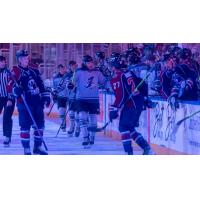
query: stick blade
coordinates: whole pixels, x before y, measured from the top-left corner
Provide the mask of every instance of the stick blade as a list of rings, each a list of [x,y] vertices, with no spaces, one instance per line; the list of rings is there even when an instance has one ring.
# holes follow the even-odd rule
[[[175,125],[172,131],[172,134],[176,134],[177,133],[180,126],[180,125],[175,124]]]

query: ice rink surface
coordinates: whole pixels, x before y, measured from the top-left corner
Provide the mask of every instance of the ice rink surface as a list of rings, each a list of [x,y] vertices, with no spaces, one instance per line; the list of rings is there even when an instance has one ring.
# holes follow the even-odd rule
[[[84,149],[81,144],[82,142],[82,137],[80,134],[79,138],[73,137],[69,138],[66,132],[60,132],[57,138],[55,137],[60,124],[57,121],[53,120],[46,119],[45,126],[44,139],[48,148],[49,155],[124,155],[124,152],[121,141],[116,141],[108,137],[103,136],[103,134],[97,134],[95,143],[92,147],[88,149]],[[13,130],[12,139],[10,147],[4,147],[3,144],[2,120],[2,114],[0,117],[0,155],[23,155],[23,149],[21,145],[19,133],[20,133],[20,129],[18,123],[18,117],[13,115]],[[142,154],[142,151],[136,149],[133,153],[137,155]],[[33,146],[33,138],[31,133],[31,146]]]

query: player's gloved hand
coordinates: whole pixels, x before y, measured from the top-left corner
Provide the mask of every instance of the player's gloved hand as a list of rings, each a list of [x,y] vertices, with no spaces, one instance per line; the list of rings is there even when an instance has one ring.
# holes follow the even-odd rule
[[[136,90],[132,92],[132,96],[136,96],[140,94],[140,91],[138,90]]]
[[[144,107],[147,108],[155,108],[157,104],[157,103],[152,101],[147,97],[145,97],[144,100]]]
[[[117,117],[118,119],[118,108],[114,107],[115,106],[111,106],[109,109],[109,118],[112,123],[112,120],[116,119]]]
[[[19,86],[15,86],[13,89],[13,93],[15,97],[18,97],[22,95],[23,93],[23,89]]]
[[[69,84],[68,82],[67,88],[70,90],[74,89],[74,84],[70,82]]]
[[[56,102],[58,98],[58,94],[57,90],[53,90],[51,94],[52,94],[53,101]]]
[[[59,92],[63,90],[64,90],[64,89],[63,85],[58,85],[57,87],[57,91],[59,91]]]
[[[162,88],[160,80],[156,80],[153,82],[153,87],[151,88],[157,92],[159,92],[161,89]]]
[[[43,93],[41,97],[41,100],[42,104],[46,106],[46,107],[50,107],[49,106],[51,102],[50,95],[47,93]]]
[[[191,79],[187,79],[186,82],[186,90],[192,90],[194,84],[192,80]]]

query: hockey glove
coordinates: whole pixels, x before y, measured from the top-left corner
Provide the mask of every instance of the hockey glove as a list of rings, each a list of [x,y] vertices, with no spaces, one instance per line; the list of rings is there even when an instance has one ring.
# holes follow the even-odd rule
[[[53,90],[51,94],[52,94],[53,101],[56,102],[58,98],[58,94],[57,90]]]
[[[42,92],[41,99],[42,104],[46,106],[47,108],[49,106],[51,102],[50,95],[48,92],[44,92],[43,94]]]
[[[13,93],[15,97],[18,97],[22,95],[23,93],[23,89],[19,86],[15,86],[13,89]]]
[[[74,84],[73,83],[69,83],[67,86],[68,89],[70,90],[74,89]]]
[[[118,109],[116,107],[112,106],[109,108],[109,118],[112,123],[112,119],[113,120],[118,118]]]
[[[187,79],[186,82],[186,90],[192,90],[193,88],[194,83],[193,82],[191,79]]]
[[[144,100],[144,109],[149,108],[155,108],[157,104],[157,103],[152,101],[147,97],[145,97]]]

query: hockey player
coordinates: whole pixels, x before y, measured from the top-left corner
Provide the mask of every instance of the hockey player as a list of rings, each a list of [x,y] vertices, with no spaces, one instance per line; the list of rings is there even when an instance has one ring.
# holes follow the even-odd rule
[[[69,69],[71,74],[70,83],[68,84],[69,94],[69,109],[70,127],[68,133],[69,135],[74,133],[75,137],[79,137],[80,133],[79,115],[79,113],[77,111],[76,94],[76,88],[74,87],[73,86],[75,74],[78,67],[77,63],[73,60],[69,62]]]
[[[143,57],[141,59],[142,62],[148,65],[152,65],[155,61],[156,58],[155,57],[153,53],[154,53],[154,45],[152,44],[147,44],[144,46],[143,53]]]
[[[87,128],[89,127],[93,128],[93,131],[97,126],[97,114],[99,114],[99,85],[103,85],[105,83],[105,79],[101,72],[97,69],[95,69],[95,66],[92,57],[88,55],[87,55],[83,57],[83,61],[82,66],[81,68],[77,70],[74,81],[76,88],[77,110],[78,108],[80,123],[80,129],[81,133],[83,136],[83,141],[82,145],[85,147],[90,147],[87,145],[93,145],[95,140],[95,132],[91,132],[89,133]],[[88,121],[89,119],[89,123],[88,125]]]
[[[111,70],[110,72],[109,67],[105,61],[105,53],[101,51],[97,52],[96,52],[95,56],[97,64],[97,67],[102,73],[106,78],[107,79],[109,79],[111,76]]]
[[[8,96],[7,88],[6,87],[8,83],[10,75],[6,66],[6,59],[4,56],[0,56],[0,114],[4,108],[3,119],[3,131],[4,141],[3,143],[5,147],[8,147],[11,141],[12,131],[13,122],[12,119],[12,115],[14,110],[15,104],[15,99],[10,96]]]
[[[17,105],[19,116],[19,123],[21,130],[20,136],[22,145],[24,149],[24,155],[31,155],[30,142],[30,130],[32,126],[34,129],[34,145],[33,152],[34,154],[47,155],[46,151],[42,149],[43,134],[44,126],[44,115],[43,108],[44,110],[44,105],[48,107],[50,103],[50,94],[45,91],[44,85],[38,70],[33,68],[29,67],[29,56],[27,50],[19,50],[16,54],[17,60],[19,64],[13,67],[12,71],[12,75],[11,79],[8,84],[8,90],[10,95],[12,95],[12,91],[17,100]],[[29,107],[37,125],[38,129],[37,130],[32,121],[29,113],[26,108],[23,100],[21,95],[23,95],[27,104]],[[16,80],[17,84],[14,84]]]
[[[123,72],[122,73],[121,69],[126,67],[121,65],[124,65],[119,63],[121,62],[117,58],[114,60],[110,63],[113,71],[113,77],[110,81],[114,92],[115,97],[115,101],[110,108],[110,112],[109,116],[111,122],[118,117],[118,112],[120,108],[121,110],[119,122],[119,130],[121,134],[122,143],[123,143],[124,150],[128,155],[132,155],[133,153],[132,143],[131,138],[144,150],[143,154],[154,154],[150,146],[140,133],[138,133],[135,129],[138,125],[139,118],[144,106],[144,98],[143,93],[146,93],[145,83],[138,91],[135,91],[136,86],[140,83],[141,79],[136,77],[134,73],[129,71]]]
[[[168,100],[171,105],[178,99],[183,100],[197,100],[198,96],[197,83],[197,74],[194,69],[190,62],[191,58],[192,55],[191,50],[184,48],[180,50],[178,56],[179,60],[179,64],[176,65],[174,71],[172,78],[172,84],[173,86],[170,93]]]
[[[157,88],[159,92],[159,88],[160,89],[160,93],[166,100],[171,95],[172,87],[173,89],[173,84],[172,77],[175,71],[175,64],[174,59],[172,55],[172,54],[167,53],[169,54],[165,54],[163,57],[164,71],[162,71],[160,78],[160,87]]]
[[[66,87],[69,82],[71,75],[68,71],[67,73],[67,67],[61,64],[59,64],[58,67],[58,73],[54,76],[53,81],[53,97],[54,101],[57,101],[57,103],[59,114],[60,119],[61,123],[61,128],[63,132],[66,132],[66,113],[68,97],[69,93],[68,92],[68,88]]]

